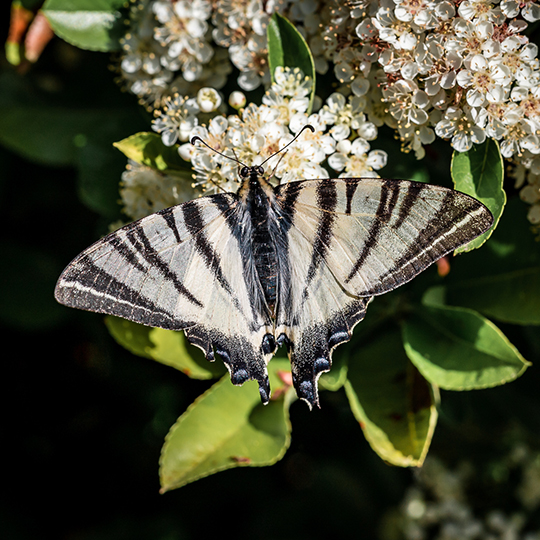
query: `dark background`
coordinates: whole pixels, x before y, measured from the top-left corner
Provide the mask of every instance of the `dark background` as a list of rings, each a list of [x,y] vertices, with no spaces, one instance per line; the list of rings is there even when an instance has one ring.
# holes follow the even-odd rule
[[[36,65],[17,70],[0,60],[0,246],[2,255],[0,309],[3,342],[2,367],[2,503],[0,507],[1,536],[7,539],[193,539],[233,533],[236,538],[289,539],[344,537],[376,538],[387,511],[399,503],[415,472],[388,466],[369,448],[342,392],[322,394],[322,409],[310,413],[304,403],[296,402],[291,409],[293,444],[282,461],[270,468],[246,468],[227,471],[159,496],[158,463],[163,438],[174,421],[210,383],[193,381],[171,368],[129,354],[111,339],[100,316],[57,306],[52,295],[56,280],[66,263],[106,231],[108,224],[120,218],[117,189],[126,160],[110,143],[141,130],[150,130],[150,118],[129,94],[118,91],[109,55],[77,50],[55,38]],[[534,365],[516,383],[482,392],[443,393],[441,416],[431,451],[451,464],[467,458],[481,468],[497,461],[517,439],[525,441],[533,448],[540,448],[539,375]],[[539,328],[499,325],[527,359],[534,361],[540,357]],[[489,475],[478,493],[470,495],[477,508],[516,504]],[[431,149],[425,164],[433,170],[449,170],[449,150]],[[399,148],[390,133],[385,144],[396,153]],[[397,171],[401,160],[391,165]]]

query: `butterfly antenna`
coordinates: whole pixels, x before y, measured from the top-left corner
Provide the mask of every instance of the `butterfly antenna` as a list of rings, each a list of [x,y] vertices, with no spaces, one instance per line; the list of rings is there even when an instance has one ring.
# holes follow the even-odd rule
[[[275,176],[275,174],[282,160],[286,154],[287,153],[283,153],[280,157],[277,163],[272,172],[268,177],[266,180],[268,181]]]
[[[238,158],[238,157],[234,149],[235,148],[231,148],[231,150],[233,154],[236,159],[236,160],[239,164],[242,163]],[[239,177],[241,176],[240,173],[240,167],[239,167],[237,172]]]
[[[285,150],[298,139],[301,134],[307,129],[311,130],[311,133],[315,131],[314,127],[308,124],[306,124],[294,138],[287,144],[281,149],[270,156],[259,165],[261,166],[269,160],[278,154],[284,151]]]
[[[240,165],[246,167],[246,165],[242,162],[236,158],[236,154],[233,149],[233,152],[235,156],[234,158],[223,153],[213,148],[206,143],[202,138],[198,136],[194,136],[191,140],[190,142],[193,146],[198,140],[208,148],[218,154],[228,159],[236,162]]]

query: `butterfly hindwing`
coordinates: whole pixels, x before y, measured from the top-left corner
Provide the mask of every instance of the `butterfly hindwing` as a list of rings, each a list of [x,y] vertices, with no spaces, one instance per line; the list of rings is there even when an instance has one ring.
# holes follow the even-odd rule
[[[367,304],[372,296],[387,292],[410,280],[439,258],[486,231],[492,224],[491,214],[481,203],[466,195],[449,189],[420,183],[366,178],[358,179],[311,180],[286,184],[276,188],[276,203],[287,209],[290,221],[288,240],[288,263],[294,285],[287,299],[283,298],[277,320],[277,334],[284,333],[287,339],[295,384],[298,394],[312,404],[317,402],[317,377],[330,369],[332,348],[349,339],[354,325],[363,318]]]
[[[242,243],[250,237],[235,234],[245,220],[245,210],[234,194],[219,194],[198,199],[158,212],[111,233],[80,254],[65,270],[58,282],[55,294],[58,301],[69,306],[119,316],[145,325],[185,331],[189,340],[203,350],[209,360],[214,360],[214,351],[219,354],[231,372],[231,379],[237,385],[251,378],[258,381],[263,401],[269,401],[269,388],[266,366],[274,351],[264,347],[266,334],[273,335],[273,326],[264,307],[264,299],[250,278],[253,274],[253,262]]]

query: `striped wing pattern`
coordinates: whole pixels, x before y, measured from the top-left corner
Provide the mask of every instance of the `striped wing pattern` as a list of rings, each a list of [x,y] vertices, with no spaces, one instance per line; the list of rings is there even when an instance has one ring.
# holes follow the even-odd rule
[[[214,360],[214,352],[218,353],[229,369],[233,383],[240,384],[249,379],[257,379],[263,401],[268,401],[270,392],[266,366],[272,355],[263,351],[264,335],[273,333],[273,324],[261,308],[255,309],[259,292],[256,288],[248,289],[244,275],[249,272],[250,259],[242,259],[240,242],[230,231],[229,225],[243,221],[244,209],[234,194],[221,194],[202,198],[158,212],[109,234],[79,255],[64,271],[58,282],[55,294],[58,301],[68,306],[118,316],[145,325],[174,330],[184,330],[189,341],[203,350],[209,360]]]
[[[277,203],[289,208],[293,220],[288,234],[289,258],[293,286],[281,303],[277,318],[277,335],[284,333],[290,342],[289,353],[297,394],[311,403],[317,403],[317,380],[321,373],[330,370],[332,348],[350,339],[353,327],[364,317],[367,304],[372,297],[389,291],[409,281],[436,260],[486,231],[492,224],[492,216],[485,206],[469,196],[446,188],[420,183],[366,178],[360,179],[309,180],[281,185],[276,190]]]
[[[108,235],[78,256],[61,275],[55,292],[57,300],[69,306],[116,315],[146,325],[184,331],[189,341],[201,348],[211,361],[217,352],[228,367],[235,385],[250,379],[258,380],[262,401],[267,403],[270,395],[266,365],[280,344],[287,345],[296,392],[310,405],[318,405],[317,378],[331,368],[332,349],[350,339],[354,326],[363,319],[371,297],[387,292],[408,281],[445,254],[485,232],[493,224],[490,212],[474,198],[449,189],[415,182],[372,179],[307,180],[278,186],[275,190],[253,173],[236,194],[220,194],[202,198],[158,212]],[[274,252],[276,260],[264,279],[260,279],[261,263],[255,260],[257,252],[269,258]],[[263,193],[265,204],[252,209]],[[264,237],[274,248],[261,249]],[[258,221],[265,221],[264,227],[255,231]],[[277,280],[271,277],[275,265]]]

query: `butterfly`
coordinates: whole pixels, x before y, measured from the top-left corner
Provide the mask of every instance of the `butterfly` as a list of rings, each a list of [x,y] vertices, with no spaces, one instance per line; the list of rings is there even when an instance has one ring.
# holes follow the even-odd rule
[[[369,300],[407,282],[437,260],[488,230],[494,222],[490,211],[476,199],[454,190],[418,182],[373,178],[344,178],[304,180],[273,186],[265,179],[263,165],[247,166],[239,162],[240,187],[236,193],[216,193],[162,210],[125,226],[98,241],[75,258],[61,274],[55,289],[56,300],[68,306],[117,316],[148,326],[183,331],[190,342],[203,350],[207,359],[213,361],[217,353],[228,368],[232,383],[239,386],[248,380],[257,380],[262,403],[268,403],[271,395],[266,365],[282,344],[287,348],[295,391],[310,407],[319,405],[317,379],[331,368],[333,349],[350,339],[355,325],[364,318]],[[194,136],[192,144],[204,141]]]

